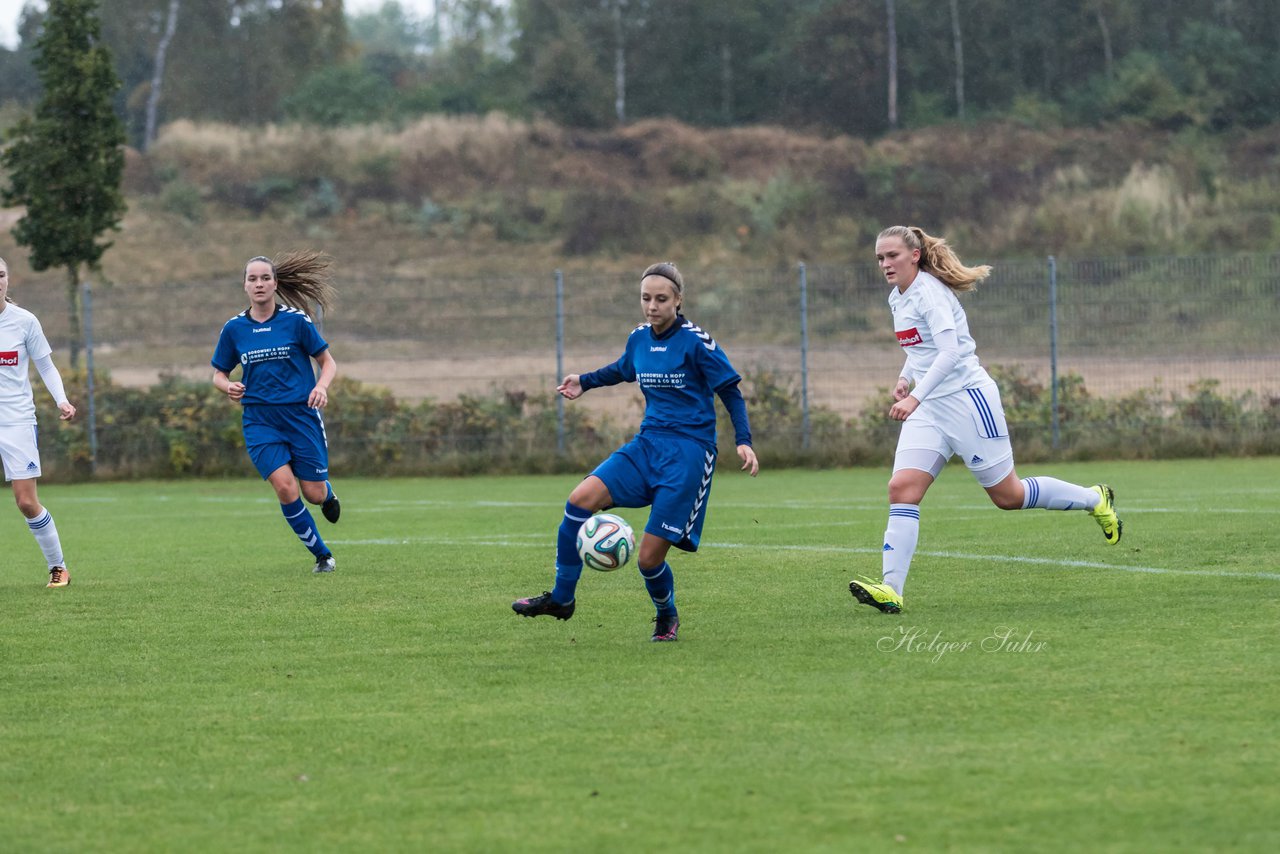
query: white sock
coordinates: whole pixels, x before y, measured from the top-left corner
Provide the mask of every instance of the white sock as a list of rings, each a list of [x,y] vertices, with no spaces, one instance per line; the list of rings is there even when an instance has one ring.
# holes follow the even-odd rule
[[[1038,508],[1052,510],[1074,510],[1094,508],[1100,500],[1099,495],[1091,489],[1050,477],[1030,477],[1021,480],[1025,490],[1024,500],[1022,509]]]
[[[27,523],[43,553],[50,569],[57,567],[65,567],[64,558],[57,529],[50,512],[46,508],[41,515],[34,519],[28,519]]]
[[[882,569],[883,581],[897,593],[902,595],[906,579],[918,540],[919,526],[919,506],[914,504],[891,504],[882,553]]]

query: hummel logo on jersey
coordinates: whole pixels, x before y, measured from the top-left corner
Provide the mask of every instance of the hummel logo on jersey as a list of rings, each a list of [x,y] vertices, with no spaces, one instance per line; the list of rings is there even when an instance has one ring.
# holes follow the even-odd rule
[[[679,534],[683,534],[684,532],[682,529],[676,528],[669,525],[662,521],[661,526],[664,530]]]
[[[906,347],[913,346],[921,343],[923,339],[916,326],[906,330],[896,331],[896,335],[901,346]]]
[[[0,366],[17,366],[19,363],[19,356],[18,351],[0,351]]]
[[[665,346],[650,346],[650,352],[666,352],[668,348]]]
[[[969,464],[979,464],[985,461],[978,455],[974,455]]]
[[[883,547],[882,551],[892,551],[896,550],[888,543],[885,543]]]
[[[252,332],[254,334],[262,333],[271,331],[272,327],[268,326],[253,329]]]

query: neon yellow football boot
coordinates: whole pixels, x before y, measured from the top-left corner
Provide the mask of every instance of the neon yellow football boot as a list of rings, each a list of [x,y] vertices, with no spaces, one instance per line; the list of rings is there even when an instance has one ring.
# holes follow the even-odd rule
[[[1123,524],[1116,513],[1114,491],[1110,486],[1103,484],[1097,484],[1089,488],[1099,494],[1100,500],[1098,505],[1089,512],[1100,526],[1108,543],[1114,545],[1120,541],[1122,534]]]
[[[900,613],[903,605],[903,598],[886,584],[875,582],[864,576],[849,583],[850,592],[859,603],[874,607],[882,612],[893,614]]]

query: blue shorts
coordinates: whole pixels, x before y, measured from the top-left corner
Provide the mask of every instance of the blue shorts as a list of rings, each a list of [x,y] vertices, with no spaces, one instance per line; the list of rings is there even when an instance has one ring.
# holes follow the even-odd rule
[[[615,506],[632,508],[652,506],[644,531],[669,541],[682,550],[693,552],[698,548],[715,466],[716,452],[695,441],[669,434],[640,434],[616,451],[592,472],[607,486]]]
[[[264,480],[273,472],[287,463],[299,480],[322,482],[328,480],[328,463],[327,440],[320,411],[303,404],[282,405],[251,404],[243,407],[242,422],[246,447],[253,464]]]

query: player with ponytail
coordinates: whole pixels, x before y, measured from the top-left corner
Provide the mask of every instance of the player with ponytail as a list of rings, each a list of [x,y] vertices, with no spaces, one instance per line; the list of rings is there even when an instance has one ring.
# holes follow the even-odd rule
[[[959,455],[996,506],[1004,510],[1039,509],[1087,511],[1100,526],[1108,543],[1119,543],[1123,526],[1116,513],[1112,488],[1102,484],[1086,487],[1043,476],[1020,479],[1015,471],[1013,453],[998,387],[979,362],[958,293],[970,292],[990,274],[990,266],[966,266],[943,238],[931,236],[918,227],[895,226],[880,232],[875,245],[876,260],[892,289],[888,297],[896,336],[907,357],[893,391],[889,417],[902,423],[889,488],[889,512],[882,550],[882,579],[878,582],[864,577],[850,581],[850,590],[857,601],[892,614],[902,610],[903,590],[917,544],[923,497],[950,457]]]
[[[318,252],[292,252],[275,261],[258,255],[246,263],[242,284],[251,305],[224,324],[211,362],[214,386],[243,408],[242,422],[246,448],[256,469],[275,491],[286,521],[314,558],[313,573],[332,572],[336,561],[325,543],[302,499],[320,506],[325,519],[336,524],[342,508],[328,480],[328,452],[322,412],[338,368],[327,343],[316,328],[310,313],[331,308],[335,293],[329,279],[330,259]],[[229,376],[237,367],[243,371],[238,381]],[[318,379],[312,366],[312,359],[320,368]]]

